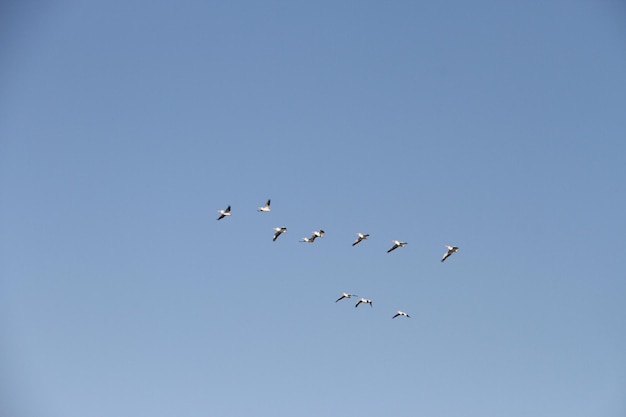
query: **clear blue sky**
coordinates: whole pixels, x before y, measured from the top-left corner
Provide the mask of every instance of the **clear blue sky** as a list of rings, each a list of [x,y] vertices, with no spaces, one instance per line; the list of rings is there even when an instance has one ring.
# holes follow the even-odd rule
[[[617,417],[626,416],[626,252],[622,243],[626,228],[626,6],[621,1],[507,1],[171,2],[139,0],[90,2],[29,0],[0,8],[0,414],[12,417],[238,417],[242,416]],[[334,303],[344,290],[372,299],[374,305],[355,308],[353,299]],[[298,241],[320,227],[327,235],[310,245]],[[441,264],[446,243],[460,246],[460,251]],[[216,211],[231,204],[233,215],[218,222]],[[287,226],[288,232],[272,243],[273,227]],[[356,232],[370,233],[368,240],[352,248]],[[410,243],[387,255],[394,239]],[[271,197],[271,213],[255,210]],[[391,319],[396,310],[407,311],[412,317]]]

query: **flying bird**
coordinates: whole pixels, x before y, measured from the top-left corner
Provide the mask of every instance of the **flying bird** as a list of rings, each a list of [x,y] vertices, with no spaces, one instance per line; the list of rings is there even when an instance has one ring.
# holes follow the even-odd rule
[[[410,316],[406,313],[402,311],[399,311],[398,309],[397,313],[391,318],[393,319],[399,316],[404,316],[408,318],[410,318]]]
[[[300,241],[300,242],[313,243],[317,237],[323,237],[325,233],[324,230],[320,229],[319,231],[313,231],[311,236],[309,237],[303,237]]]
[[[262,212],[270,212],[270,205],[271,201],[272,200],[268,199],[265,205],[257,208],[257,211]]]
[[[369,236],[369,234],[364,234],[359,232],[358,234],[357,232],[357,239],[353,242],[352,246],[354,246],[361,242],[361,241],[366,240]]]
[[[336,302],[337,302],[345,298],[348,298],[354,297],[358,296],[355,294],[351,294],[344,292],[343,292],[341,297],[336,300]]]
[[[216,211],[221,214],[220,215],[217,219],[218,220],[220,220],[227,216],[229,216],[231,215],[230,210],[231,212],[231,206],[229,205],[226,209],[222,210],[218,210]]]
[[[370,305],[371,308],[373,306],[372,301],[368,299],[364,298],[360,298],[358,302],[356,303],[355,308],[359,306],[361,303],[365,303]]]
[[[320,231],[316,231],[312,232],[313,236],[323,238],[325,233],[323,229],[318,230]]]
[[[406,246],[407,242],[402,242],[397,240],[393,240],[394,244],[387,252],[388,253],[389,253],[394,250],[400,247]]]
[[[454,253],[457,252],[458,252],[459,247],[453,246],[446,245],[447,251],[443,256],[441,260],[441,262],[443,262],[450,256]]]
[[[275,241],[279,236],[287,231],[287,228],[285,227],[276,227],[272,229],[276,231],[275,233],[272,240]]]

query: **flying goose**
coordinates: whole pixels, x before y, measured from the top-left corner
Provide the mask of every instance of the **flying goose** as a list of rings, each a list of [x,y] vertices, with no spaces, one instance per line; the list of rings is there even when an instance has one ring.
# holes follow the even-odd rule
[[[314,242],[316,238],[321,237],[323,237],[325,233],[324,230],[320,229],[319,231],[313,231],[311,237],[304,237],[300,240],[301,242],[312,243]]]
[[[393,319],[399,316],[404,316],[408,318],[410,318],[410,316],[406,313],[402,311],[399,311],[398,309],[397,313],[391,318]]]
[[[446,248],[448,249],[446,253],[444,253],[443,258],[442,256],[441,262],[443,262],[450,256],[454,253],[458,251],[458,247],[454,246],[445,245]]]
[[[361,303],[365,303],[370,305],[371,308],[373,306],[372,301],[368,299],[364,298],[360,298],[358,302],[356,303],[355,308],[359,306]]]
[[[272,200],[268,199],[265,205],[257,208],[257,211],[262,212],[270,212],[270,205],[271,201]]]
[[[318,230],[320,231],[313,231],[312,234],[313,236],[323,238],[325,233],[323,229]]]
[[[352,245],[353,246],[357,245],[357,244],[366,239],[369,237],[369,234],[364,234],[359,232],[358,234],[357,232],[357,238]]]
[[[226,209],[222,210],[217,210],[218,213],[220,213],[220,216],[216,219],[219,220],[220,220],[225,217],[231,215],[230,210],[231,212],[231,206],[229,205]]]
[[[284,227],[276,227],[272,229],[276,231],[274,235],[272,240],[275,241],[281,234],[286,232],[288,228]]]
[[[400,247],[406,246],[407,242],[402,242],[397,240],[393,240],[394,244],[387,252],[388,253],[389,253],[394,250]]]
[[[348,298],[354,297],[358,296],[355,294],[351,294],[344,292],[343,292],[341,297],[336,300],[336,302],[337,302],[345,298]]]

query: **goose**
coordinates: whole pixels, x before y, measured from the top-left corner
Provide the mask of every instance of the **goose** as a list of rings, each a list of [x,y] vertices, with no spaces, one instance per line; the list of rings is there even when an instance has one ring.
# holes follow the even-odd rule
[[[408,318],[410,318],[410,316],[406,313],[402,311],[399,311],[398,309],[397,313],[391,318],[393,319],[399,316],[404,316]]]
[[[357,232],[357,238],[352,245],[353,246],[357,245],[357,244],[366,239],[369,237],[369,234],[364,234],[359,232],[358,234]]]
[[[324,235],[325,231],[321,229],[318,231],[313,231],[311,237],[304,237],[299,241],[303,242],[312,243],[314,242],[316,238],[325,236]]]
[[[441,262],[443,262],[450,256],[454,253],[458,251],[459,248],[455,246],[444,245],[447,249],[447,250],[446,254],[445,252],[441,260]]]
[[[359,306],[361,303],[365,303],[370,305],[371,308],[373,305],[371,300],[364,298],[360,298],[358,302],[356,303],[355,308]]]
[[[285,227],[276,227],[272,229],[276,231],[276,232],[274,235],[272,240],[275,241],[279,236],[287,231],[287,228]]]
[[[345,298],[357,297],[359,295],[354,294],[350,294],[345,292],[343,292],[341,297],[340,297],[334,302],[337,302]]]
[[[387,252],[388,253],[389,253],[394,250],[400,247],[406,246],[407,242],[402,242],[397,240],[393,240],[394,244]]]
[[[230,210],[231,212],[231,207],[229,204],[228,207],[226,209],[222,210],[217,210],[218,213],[220,213],[220,216],[216,219],[219,220],[220,220],[225,217],[231,215]]]
[[[313,236],[323,238],[325,233],[326,232],[322,229],[318,230],[320,231],[313,231],[312,234]]]
[[[257,208],[257,211],[262,212],[270,212],[270,205],[271,201],[272,200],[268,199],[265,205]]]

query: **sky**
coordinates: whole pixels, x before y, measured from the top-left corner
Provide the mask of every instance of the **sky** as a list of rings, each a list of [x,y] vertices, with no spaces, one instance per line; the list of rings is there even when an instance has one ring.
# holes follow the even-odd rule
[[[175,2],[137,0],[24,2],[0,6],[0,415],[20,417],[183,416],[187,417],[306,416],[622,417],[626,415],[626,253],[619,243],[626,233],[626,5],[620,1],[359,1]],[[335,301],[345,290],[374,301],[354,309],[356,298]],[[299,241],[321,227],[326,235],[310,244]],[[442,263],[445,245],[457,245],[460,250]],[[232,215],[217,222],[217,211],[231,205]],[[367,240],[352,247],[357,232],[371,234]],[[289,229],[273,243],[274,226]],[[409,244],[387,254],[395,239]],[[256,211],[271,198],[271,213]],[[412,316],[391,319],[398,309]]]

